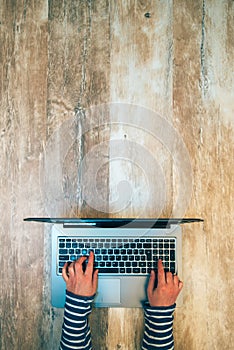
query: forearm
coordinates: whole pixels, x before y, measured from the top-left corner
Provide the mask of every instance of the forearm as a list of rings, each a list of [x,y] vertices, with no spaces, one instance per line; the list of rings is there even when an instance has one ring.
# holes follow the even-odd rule
[[[91,336],[90,329],[88,321],[88,315],[91,313],[93,297],[81,297],[66,291],[66,301],[64,311],[64,319],[62,328],[62,332],[60,346],[60,350],[88,350],[92,349]]]
[[[173,328],[173,313],[175,309],[175,304],[168,307],[155,307],[145,306],[145,328],[142,346],[142,350],[152,350],[156,349],[165,350],[170,350],[174,349]]]

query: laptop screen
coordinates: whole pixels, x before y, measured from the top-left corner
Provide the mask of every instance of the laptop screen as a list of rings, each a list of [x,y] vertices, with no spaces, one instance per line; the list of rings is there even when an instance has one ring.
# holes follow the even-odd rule
[[[200,218],[61,218],[39,217],[29,217],[24,219],[24,221],[30,221],[46,223],[61,224],[70,226],[85,227],[113,228],[121,227],[126,226],[130,228],[164,228],[169,227],[172,225],[177,225],[186,223],[197,222],[201,222],[204,220]]]

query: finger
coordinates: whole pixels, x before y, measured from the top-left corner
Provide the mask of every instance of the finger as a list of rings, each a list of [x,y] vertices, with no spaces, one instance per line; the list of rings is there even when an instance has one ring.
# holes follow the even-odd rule
[[[161,259],[159,259],[158,262],[158,285],[161,285],[166,283],[165,275],[164,270],[163,264]]]
[[[88,275],[92,276],[93,274],[94,257],[94,255],[93,251],[90,251],[88,262],[86,269],[85,274]]]
[[[75,274],[74,266],[74,262],[73,262],[69,264],[67,268],[67,269],[69,276],[69,277]]]
[[[96,293],[98,284],[98,270],[95,270],[93,276],[93,292]]]
[[[88,258],[85,256],[83,256],[79,258],[75,263],[75,264],[74,268],[76,273],[80,273],[82,271],[83,274],[83,265],[84,261]]]
[[[179,281],[178,288],[179,286],[179,291],[181,291],[183,287],[183,282],[181,281]]]
[[[67,282],[69,278],[67,274],[67,269],[68,263],[66,262],[63,267],[62,270],[62,276],[65,282]]]
[[[174,283],[173,280],[173,276],[171,272],[167,272],[166,275],[166,283],[169,284]]]
[[[178,276],[176,275],[173,276],[173,281],[176,286],[180,285],[179,284],[179,280],[180,281]]]
[[[153,293],[155,282],[155,274],[154,270],[151,270],[150,276],[147,289],[148,295],[151,295]]]

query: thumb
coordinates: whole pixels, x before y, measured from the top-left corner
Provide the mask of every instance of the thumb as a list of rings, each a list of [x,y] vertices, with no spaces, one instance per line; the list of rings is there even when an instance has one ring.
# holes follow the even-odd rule
[[[98,270],[95,270],[93,274],[93,289],[96,294],[98,283]]]
[[[155,279],[155,274],[154,270],[151,270],[150,276],[147,289],[148,295],[151,295],[154,289]]]

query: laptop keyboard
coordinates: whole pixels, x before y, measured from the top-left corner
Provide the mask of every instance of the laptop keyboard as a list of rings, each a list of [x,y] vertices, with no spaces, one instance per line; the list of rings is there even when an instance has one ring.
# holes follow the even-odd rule
[[[176,238],[172,237],[168,238],[163,237],[153,238],[95,238],[91,239],[72,237],[58,237],[57,273],[58,275],[62,275],[62,268],[67,261],[74,261],[78,259],[82,256],[88,256],[91,249],[95,255],[95,268],[99,268],[99,274],[142,275],[146,275],[153,269],[157,269],[157,263],[158,259],[162,259],[165,270],[176,274]]]

